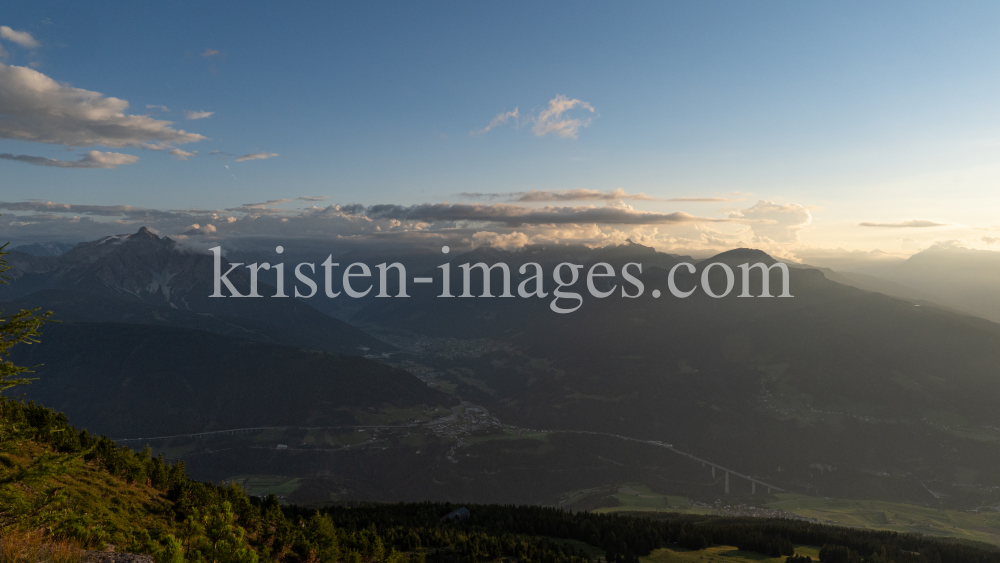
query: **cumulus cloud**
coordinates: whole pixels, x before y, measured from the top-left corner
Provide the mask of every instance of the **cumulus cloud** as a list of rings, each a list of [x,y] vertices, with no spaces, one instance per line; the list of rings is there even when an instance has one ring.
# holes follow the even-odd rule
[[[488,132],[492,129],[500,125],[506,124],[510,119],[514,119],[515,123],[517,123],[519,115],[519,109],[515,108],[514,110],[502,113],[493,118],[487,126],[481,129],[475,130],[470,132],[470,136],[477,136],[482,135]]]
[[[947,224],[926,220],[910,220],[894,223],[886,223],[864,222],[859,223],[859,226],[866,227],[901,228],[923,228],[932,227],[947,226]]]
[[[591,123],[594,117],[572,117],[567,114],[573,110],[584,110],[596,115],[596,109],[590,104],[578,99],[570,99],[563,95],[558,95],[548,102],[548,106],[535,115],[520,116],[518,109],[496,115],[486,127],[472,131],[471,135],[475,136],[484,134],[496,127],[507,123],[512,119],[516,127],[533,123],[532,132],[537,136],[554,135],[563,138],[577,138],[579,130],[588,127]]]
[[[101,145],[116,148],[128,147],[167,150],[175,143],[189,143],[204,140],[204,136],[173,128],[171,121],[157,120],[145,115],[126,115],[129,102],[95,92],[63,85],[34,69],[0,64],[0,138],[4,138],[64,145],[70,147]]]
[[[17,155],[6,153],[0,154],[0,159],[16,161],[34,165],[63,168],[90,168],[113,169],[123,165],[133,164],[139,161],[139,157],[127,154],[108,152],[90,151],[78,160],[72,161],[52,159],[42,157],[25,155]]]
[[[148,104],[145,107],[148,109],[155,109],[164,112],[168,112],[170,111],[168,107],[164,105]]]
[[[189,158],[197,155],[198,151],[189,152],[178,148],[174,148],[169,151],[169,154],[177,160],[182,160],[180,161],[188,160]]]
[[[996,237],[982,236],[981,240],[988,245],[992,245],[1000,243],[1000,237]]]
[[[748,224],[757,242],[771,241],[781,243],[793,242],[798,241],[798,233],[811,223],[811,215],[806,207],[798,204],[790,204],[780,205],[770,201],[760,200],[752,208],[740,210],[734,210],[729,213],[730,219],[743,221]]]
[[[236,162],[240,162],[252,160],[265,159],[272,158],[280,155],[276,153],[262,153],[253,153],[240,156],[236,158]]]
[[[214,112],[204,111],[198,111],[186,110],[184,112],[185,118],[189,120],[193,120],[204,119],[209,117],[214,114]]]
[[[524,233],[516,231],[504,234],[486,231],[481,231],[473,234],[471,238],[473,246],[488,246],[499,249],[508,250],[522,248],[531,243],[530,237]]]
[[[629,194],[622,187],[614,190],[604,191],[589,189],[575,189],[555,191],[532,190],[517,192],[497,192],[493,193],[473,192],[461,192],[459,196],[468,199],[491,200],[502,200],[512,202],[540,202],[563,201],[610,201],[625,200],[648,201],[689,202],[721,202],[732,201],[728,198],[710,197],[703,198],[696,197],[660,198],[652,197],[642,193]]]
[[[16,31],[7,26],[0,26],[0,39],[4,39],[15,43],[23,47],[31,49],[37,48],[41,45],[29,32],[23,31]]]

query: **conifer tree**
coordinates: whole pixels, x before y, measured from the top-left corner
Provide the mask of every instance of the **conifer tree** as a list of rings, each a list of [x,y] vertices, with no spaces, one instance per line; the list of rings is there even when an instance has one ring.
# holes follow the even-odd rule
[[[0,394],[12,387],[31,382],[31,378],[22,377],[23,374],[32,372],[30,368],[16,365],[8,359],[10,349],[15,345],[21,343],[37,343],[40,335],[39,329],[52,312],[39,313],[40,308],[25,310],[5,316],[5,311],[0,310]],[[10,269],[4,257],[10,253],[4,251],[8,244],[3,244],[0,248],[0,284],[7,284],[11,279],[3,274]]]

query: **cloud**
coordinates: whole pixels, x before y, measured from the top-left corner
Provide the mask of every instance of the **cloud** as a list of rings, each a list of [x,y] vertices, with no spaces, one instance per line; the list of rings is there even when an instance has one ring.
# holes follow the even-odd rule
[[[200,111],[195,111],[187,110],[183,112],[186,119],[190,120],[194,120],[208,118],[216,112]]]
[[[21,31],[16,31],[7,26],[0,26],[0,39],[4,39],[15,43],[23,47],[31,49],[37,48],[41,45],[29,32]]]
[[[220,55],[220,51],[211,49],[206,49],[201,55],[202,57],[206,57],[207,58],[213,56]]]
[[[931,227],[948,226],[944,223],[939,223],[927,220],[909,220],[896,223],[885,223],[863,222],[859,223],[859,226],[866,227],[900,228],[924,228]]]
[[[518,121],[519,111],[517,107],[514,110],[499,114],[491,120],[491,122],[485,127],[481,129],[469,132],[471,136],[477,136],[482,135],[488,132],[492,129],[500,125],[505,124],[511,119],[513,118],[516,124]]]
[[[1000,237],[994,237],[984,236],[980,238],[983,242],[989,245],[992,245],[1000,243]]]
[[[536,136],[544,136],[552,133],[562,138],[577,138],[578,130],[589,126],[593,118],[582,119],[578,118],[571,119],[564,118],[563,114],[574,108],[580,108],[588,110],[595,114],[595,109],[589,104],[577,99],[569,99],[562,95],[557,95],[554,99],[550,100],[548,108],[542,111],[534,120],[535,124],[532,129]]]
[[[479,192],[461,192],[459,196],[468,199],[491,200],[501,200],[513,202],[585,201],[608,201],[625,200],[648,201],[691,202],[719,202],[732,201],[727,198],[704,198],[690,197],[668,198],[655,198],[642,193],[630,194],[621,188],[608,191],[604,191],[589,189],[575,189],[555,191],[529,190],[530,191],[485,193]]]
[[[676,202],[724,202],[735,201],[735,199],[718,197],[678,197],[674,198],[666,198],[661,201]]]
[[[265,153],[256,153],[248,154],[235,158],[236,162],[240,162],[252,160],[273,158],[280,155],[276,153]]]
[[[488,246],[499,249],[508,250],[522,248],[531,243],[530,237],[524,233],[516,231],[514,232],[503,234],[485,231],[481,231],[473,234],[471,238],[474,246]]]
[[[18,215],[18,219],[27,220],[36,217],[58,217],[67,218],[54,214],[63,214],[84,215],[94,217],[119,217],[128,221],[156,221],[170,219],[183,218],[189,223],[194,214],[187,212],[178,212],[135,207],[128,205],[114,205],[110,206],[98,205],[65,204],[45,201],[33,200],[22,202],[0,202],[0,210],[20,212],[33,212],[37,214],[28,216]],[[215,215],[211,212],[202,212],[202,214]]]
[[[168,112],[170,111],[168,107],[164,105],[148,104],[145,107],[148,109],[156,109],[163,112]]]
[[[177,160],[185,161],[192,157],[197,155],[198,151],[189,152],[178,148],[174,148],[169,151],[169,154]]]
[[[594,207],[590,206],[533,208],[506,204],[457,204],[442,203],[407,206],[388,204],[370,206],[366,210],[366,216],[377,219],[393,219],[403,221],[419,221],[428,223],[465,221],[470,222],[498,223],[510,226],[518,226],[526,224],[581,224],[585,223],[646,225],[699,221],[715,222],[723,220],[696,217],[683,212],[663,213],[637,211],[627,206]]]
[[[682,213],[655,213],[636,211],[623,202],[604,207],[582,206],[554,206],[539,208],[513,204],[460,204],[386,205],[334,204],[322,206],[297,207],[305,199],[285,198],[254,202],[219,210],[184,209],[174,210],[145,209],[126,205],[80,205],[42,201],[0,202],[0,240],[32,242],[58,240],[93,240],[103,236],[134,232],[142,225],[179,240],[223,243],[227,247],[239,246],[251,248],[266,239],[281,239],[301,247],[328,249],[332,244],[341,249],[439,248],[444,243],[456,248],[488,245],[511,249],[530,244],[579,244],[589,246],[605,246],[630,240],[674,252],[683,249],[689,254],[710,255],[721,250],[747,245],[744,235],[728,233],[713,227],[742,228],[727,219],[702,218]]]
[[[537,136],[555,135],[562,138],[577,138],[580,129],[588,127],[592,121],[594,117],[580,118],[571,118],[564,114],[578,108],[594,114],[597,112],[591,104],[578,99],[570,99],[562,95],[558,95],[548,102],[548,106],[536,115],[529,115],[521,118],[517,109],[496,115],[486,127],[470,132],[472,136],[482,135],[494,128],[513,119],[516,127],[533,123],[532,132]]]
[[[790,204],[780,205],[770,201],[760,200],[752,208],[741,210],[733,210],[728,214],[731,219],[744,221],[750,226],[756,242],[762,243],[770,241],[780,243],[794,242],[798,241],[798,232],[811,223],[811,214],[804,206],[797,204]]]
[[[329,198],[326,196],[302,196],[295,199],[310,202],[314,202],[323,201]]]
[[[127,101],[60,84],[43,74],[30,68],[0,64],[0,138],[64,145],[70,147],[101,145],[116,148],[130,147],[163,150],[168,150],[173,143],[189,143],[204,140],[205,136],[174,129],[171,121],[159,120],[143,115],[128,115],[124,113],[129,106]]]
[[[41,166],[64,168],[84,168],[91,169],[95,168],[108,169],[113,169],[123,165],[133,164],[139,160],[137,156],[119,153],[92,151],[82,156],[80,160],[72,161],[60,160],[28,155],[15,155],[7,153],[0,154],[0,159],[16,161]]]
[[[0,62],[4,61],[8,58],[8,54],[4,49],[2,45],[0,45]]]

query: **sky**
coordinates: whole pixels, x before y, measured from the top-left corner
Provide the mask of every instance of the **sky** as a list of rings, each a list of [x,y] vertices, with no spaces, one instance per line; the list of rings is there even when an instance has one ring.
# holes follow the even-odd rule
[[[1000,109],[999,4],[896,2],[639,2],[383,3],[376,2],[106,3],[36,1],[0,14],[0,237],[19,242],[92,239],[146,226],[180,240],[228,241],[258,237],[313,238],[346,245],[385,241],[517,247],[533,243],[619,244],[629,239],[667,251],[702,255],[746,245],[812,263],[838,256],[908,255],[936,244],[1000,250]]]

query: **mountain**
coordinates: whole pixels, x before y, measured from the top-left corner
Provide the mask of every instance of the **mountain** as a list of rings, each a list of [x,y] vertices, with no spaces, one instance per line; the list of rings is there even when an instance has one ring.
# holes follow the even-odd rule
[[[150,440],[158,453],[185,460],[199,478],[217,480],[243,475],[276,475],[297,479],[298,500],[477,500],[483,502],[575,502],[611,485],[642,482],[662,493],[714,500],[729,491],[718,468],[742,475],[732,494],[766,495],[771,487],[818,496],[878,499],[937,506],[965,507],[1000,501],[1000,419],[994,406],[1000,395],[1000,327],[988,321],[836,283],[814,268],[789,268],[790,298],[743,298],[741,263],[776,263],[759,249],[736,249],[676,270],[676,286],[694,291],[687,299],[672,296],[668,278],[679,259],[633,243],[605,248],[536,245],[513,252],[487,248],[439,259],[450,264],[452,294],[463,293],[462,263],[507,263],[513,292],[532,272],[521,274],[518,266],[534,261],[544,270],[546,298],[499,297],[504,279],[498,267],[489,274],[494,297],[441,298],[441,269],[431,266],[408,275],[434,277],[435,284],[407,284],[411,298],[369,299],[351,319],[381,340],[291,299],[207,299],[211,257],[181,252],[168,240],[143,232],[82,245],[60,257],[17,256],[17,277],[10,307],[50,304],[68,323],[45,331],[75,342],[71,356],[40,345],[26,362],[46,363],[37,398],[52,401],[131,439],[275,425],[287,428]],[[318,350],[331,326],[342,328],[342,337],[388,342],[377,357],[438,398],[403,404],[385,398],[323,405],[333,391],[313,381],[326,372],[281,345]],[[563,262],[584,265],[576,282],[561,289],[583,296],[578,310],[555,314],[553,270]],[[613,266],[615,275],[594,280],[595,291],[614,291],[604,299],[591,296],[586,273],[601,261]],[[240,387],[239,371],[255,374],[237,394],[243,407],[212,402],[229,387]],[[161,409],[138,413],[145,388],[171,399]],[[714,263],[725,263],[734,275],[732,292],[713,298],[701,287],[704,276],[716,293],[727,287],[726,270]],[[214,348],[236,350],[216,358],[192,343],[214,333]],[[776,266],[768,277],[771,295],[782,293],[782,273]],[[72,399],[93,378],[99,390],[78,405]],[[255,371],[258,367],[294,383],[288,390]],[[752,296],[763,293],[757,270],[748,287]],[[473,295],[481,294],[482,273],[472,272]],[[102,375],[103,353],[117,370]],[[557,302],[568,308],[579,302],[565,295]],[[198,365],[170,356],[170,348]],[[295,318],[314,321],[303,331]]]
[[[892,298],[832,282],[816,269],[789,269],[791,298],[741,298],[740,263],[775,262],[760,250],[736,249],[699,262],[693,275],[680,268],[675,280],[681,288],[698,287],[704,270],[714,262],[728,263],[735,273],[735,290],[717,300],[699,288],[689,298],[674,298],[668,291],[668,268],[643,266],[645,292],[641,298],[591,297],[582,278],[571,290],[585,295],[581,309],[561,316],[548,309],[552,298],[436,298],[429,291],[415,298],[377,301],[354,317],[390,333],[453,338],[479,338],[503,341],[508,347],[475,358],[446,360],[426,357],[418,360],[458,385],[462,396],[479,402],[505,422],[522,427],[585,430],[667,442],[680,449],[797,491],[853,498],[891,498],[920,503],[973,503],[996,496],[989,487],[1000,486],[1000,416],[995,407],[1000,397],[1000,326],[980,319]],[[533,253],[487,250],[452,258],[452,288],[460,287],[455,265],[478,260],[507,262],[512,268],[529,260],[551,265],[569,257],[586,266],[604,260],[615,263],[617,248],[572,253],[561,249],[540,249]],[[716,292],[727,286],[723,269],[715,266],[707,276]],[[779,270],[770,271],[771,294],[780,293]],[[750,284],[751,295],[761,295],[759,277]],[[625,281],[620,276],[605,279],[606,287]],[[546,291],[554,289],[549,266]]]
[[[995,322],[1000,322],[1000,252],[952,247],[932,246],[882,273],[880,277],[934,296],[934,300],[944,305],[969,312]]]
[[[72,249],[76,245],[72,243],[54,242],[48,243],[35,243],[17,246],[12,249],[22,253],[37,256],[59,256]]]
[[[408,373],[365,358],[305,350],[186,329],[116,323],[66,323],[46,325],[41,343],[16,348],[11,360],[20,365],[36,365],[33,383],[11,392],[59,410],[90,431],[119,438],[147,437],[252,427],[297,426],[304,427],[358,425],[354,412],[393,412],[454,404],[454,399],[431,388]]]
[[[109,237],[78,245],[64,255],[40,257],[12,251],[7,260],[12,269],[6,273],[16,282],[0,287],[0,301],[10,301],[14,307],[60,309],[61,319],[95,322],[122,322],[170,325],[240,336],[254,340],[347,354],[375,353],[391,350],[391,346],[352,326],[323,314],[297,299],[264,297],[254,299],[212,298],[214,268],[213,255],[182,249],[171,239],[157,236],[143,227],[136,234]],[[250,278],[245,268],[239,268],[228,277],[242,294],[249,291]],[[261,281],[259,292],[268,296],[275,294],[275,288]],[[222,259],[222,267],[228,270],[229,262]]]
[[[822,255],[806,256],[807,261],[817,260],[833,269],[819,268],[832,281],[925,305],[932,305],[1000,323],[1000,252],[935,245],[904,260],[888,259],[873,262],[875,266],[848,262],[841,264]],[[798,265],[809,268],[814,266]]]

